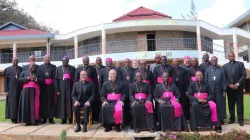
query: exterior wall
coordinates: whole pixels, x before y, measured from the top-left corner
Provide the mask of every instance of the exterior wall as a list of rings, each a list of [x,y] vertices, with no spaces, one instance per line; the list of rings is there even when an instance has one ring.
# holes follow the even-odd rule
[[[157,31],[156,34],[156,50],[160,50],[175,49],[182,49],[184,45],[183,34],[183,32],[181,31]]]
[[[240,28],[247,31],[250,31],[250,21],[248,21],[244,23],[240,26],[238,27]]]
[[[157,39],[162,38],[183,38],[184,37],[183,33],[185,32],[179,31],[156,31],[156,37]]]

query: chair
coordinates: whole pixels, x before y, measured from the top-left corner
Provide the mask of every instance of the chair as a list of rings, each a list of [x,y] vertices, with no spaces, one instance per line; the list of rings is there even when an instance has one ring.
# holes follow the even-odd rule
[[[89,113],[89,117],[88,126],[90,129],[92,126],[92,110],[90,109]],[[84,119],[84,114],[83,116],[84,112],[84,110],[82,107],[80,110],[80,115],[81,113],[80,118],[80,119]],[[73,115],[72,126],[73,130],[74,129],[75,121],[75,115],[73,111]]]

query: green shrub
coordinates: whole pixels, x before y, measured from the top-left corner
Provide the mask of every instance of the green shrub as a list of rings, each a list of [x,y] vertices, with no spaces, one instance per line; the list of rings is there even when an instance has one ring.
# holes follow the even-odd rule
[[[66,137],[67,133],[65,129],[64,129],[61,131],[60,140],[66,140]]]

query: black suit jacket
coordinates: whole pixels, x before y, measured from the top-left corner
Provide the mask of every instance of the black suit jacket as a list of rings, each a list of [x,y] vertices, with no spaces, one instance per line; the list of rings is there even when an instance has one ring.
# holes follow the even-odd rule
[[[84,89],[83,86],[84,83],[82,82],[76,82],[73,87],[72,94],[72,99],[73,103],[76,101],[80,102],[80,104],[83,104],[88,101],[91,103],[94,101],[95,95],[95,89],[92,82],[89,82],[85,81],[85,83],[86,87]],[[80,101],[81,96],[82,96],[82,100]],[[83,94],[85,95],[82,95]]]

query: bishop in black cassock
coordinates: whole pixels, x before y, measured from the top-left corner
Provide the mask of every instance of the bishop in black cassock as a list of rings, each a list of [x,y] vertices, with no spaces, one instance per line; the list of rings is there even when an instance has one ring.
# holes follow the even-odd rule
[[[36,60],[34,55],[31,55],[28,60],[29,63],[35,63]],[[29,70],[29,64],[23,66],[23,71],[25,71]],[[36,64],[36,69],[38,70],[39,65]]]
[[[247,74],[246,73],[244,65],[242,62],[235,61],[235,56],[233,52],[229,52],[228,57],[230,62],[228,63],[223,66],[224,74],[224,88],[227,89],[228,99],[228,103],[230,115],[230,124],[235,122],[235,102],[237,106],[237,111],[238,121],[240,126],[244,126],[244,117],[243,94],[243,90],[244,86],[243,84]]]
[[[204,53],[202,59],[203,59],[203,63],[199,65],[199,66],[203,73],[204,74],[207,68],[208,68],[212,65],[211,62],[210,60],[209,62],[209,54],[208,53]]]
[[[226,103],[225,96],[224,92],[226,92],[226,90],[224,87],[224,77],[223,68],[217,65],[218,61],[218,58],[214,56],[214,57],[211,58],[211,62],[212,66],[206,69],[205,74],[205,79],[204,81],[209,84],[210,87],[214,96],[214,100],[217,106],[218,114],[221,122],[223,125],[224,121],[222,120],[226,119]]]
[[[177,59],[173,59],[173,84],[175,84],[179,90],[180,92],[180,102],[183,108],[184,113],[186,120],[189,120],[190,118],[190,101],[188,97],[188,93],[189,79],[187,70],[179,66],[179,60]]]
[[[54,85],[54,79],[56,70],[56,66],[50,63],[50,59],[52,58],[48,54],[44,56],[44,64],[40,65],[39,68],[40,73],[44,79],[44,83],[42,83],[40,84],[41,88],[41,93],[42,93],[40,97],[41,102],[40,113],[42,120],[43,118],[42,123],[46,123],[48,118],[50,124],[54,124],[55,123],[53,119],[55,116],[55,97],[56,95]]]
[[[190,82],[192,82],[196,81],[196,76],[195,76],[197,71],[201,71],[204,76],[204,73],[200,67],[198,65],[198,59],[196,58],[192,58],[192,66],[190,68],[188,72],[190,80]]]
[[[63,65],[58,67],[57,67],[55,75],[55,88],[57,95],[56,115],[57,118],[62,119],[62,124],[65,124],[67,119],[69,119],[69,124],[73,123],[72,122],[72,104],[71,95],[74,81],[75,69],[74,67],[68,64],[69,60],[70,59],[66,56],[64,56],[62,61]]]
[[[19,99],[22,88],[21,86],[22,86],[18,81],[20,75],[22,71],[22,67],[18,66],[18,58],[14,57],[12,60],[13,65],[5,69],[3,74],[4,78],[4,91],[6,94],[6,102],[5,115],[5,119],[11,119],[12,123],[17,123],[17,115],[18,111]]]

